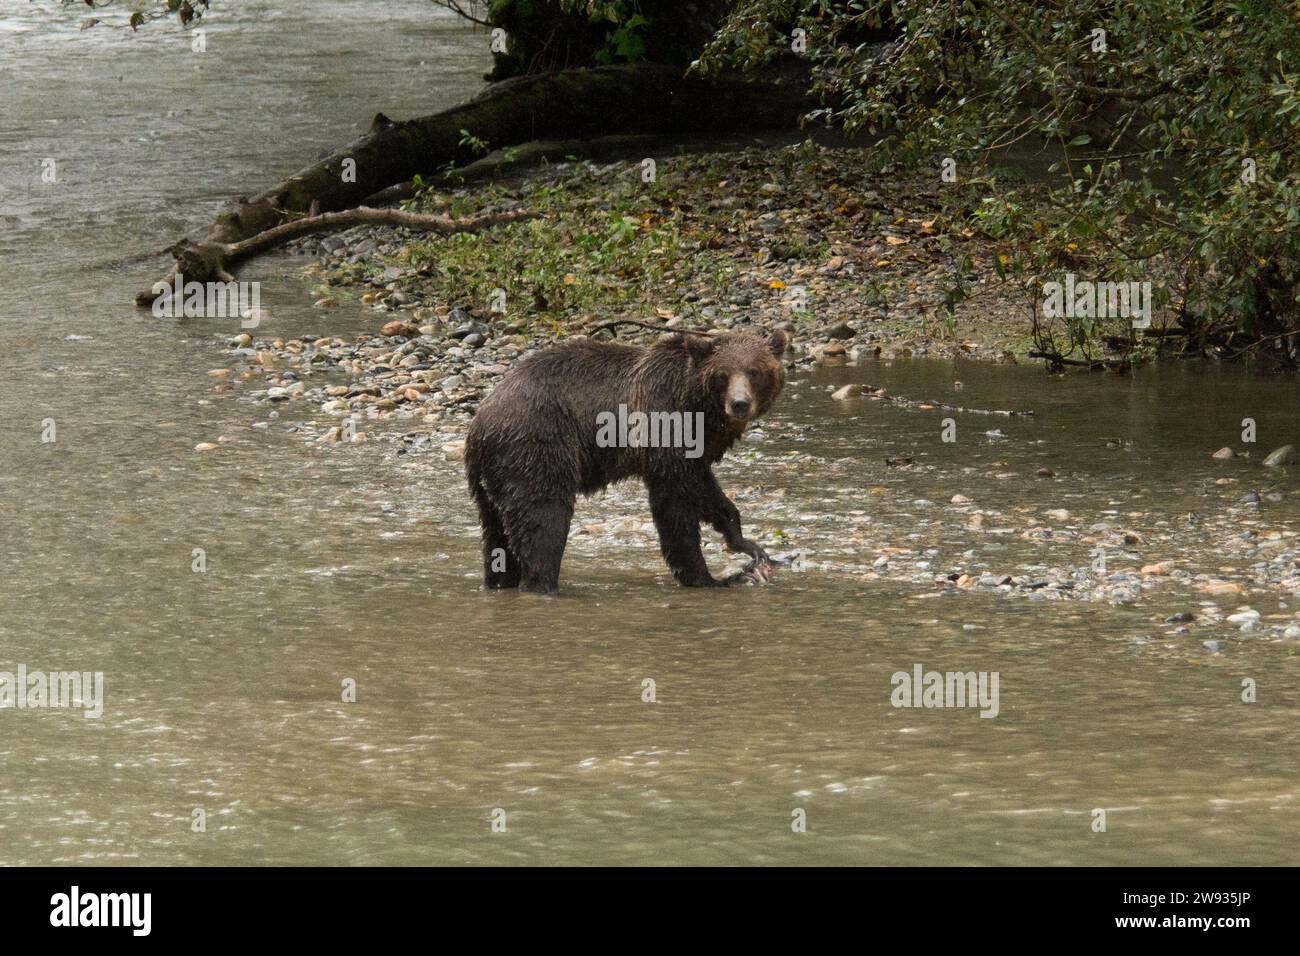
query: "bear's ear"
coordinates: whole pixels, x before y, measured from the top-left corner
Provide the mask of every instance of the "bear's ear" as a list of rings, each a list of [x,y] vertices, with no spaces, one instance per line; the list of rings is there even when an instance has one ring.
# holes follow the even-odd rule
[[[708,359],[717,348],[718,342],[715,337],[696,334],[687,334],[682,337],[688,353],[695,362],[699,363]]]
[[[789,335],[783,330],[777,330],[768,338],[768,345],[771,351],[776,358],[781,358],[789,344]]]

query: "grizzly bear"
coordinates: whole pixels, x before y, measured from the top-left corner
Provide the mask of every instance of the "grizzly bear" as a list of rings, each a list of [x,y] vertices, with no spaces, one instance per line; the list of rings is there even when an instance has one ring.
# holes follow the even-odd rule
[[[767,411],[781,391],[786,377],[781,360],[789,338],[780,330],[767,339],[743,331],[722,334],[674,333],[648,348],[583,340],[546,349],[518,362],[482,402],[468,430],[465,458],[469,487],[478,507],[482,527],[485,586],[554,594],[578,493],[589,495],[616,481],[636,476],[644,480],[664,559],[681,586],[702,587],[767,582],[771,566],[765,550],[742,535],[740,513],[720,488],[710,469],[751,423]],[[727,548],[752,558],[746,569],[720,581],[711,575],[701,550],[700,523],[707,520],[722,537]]]

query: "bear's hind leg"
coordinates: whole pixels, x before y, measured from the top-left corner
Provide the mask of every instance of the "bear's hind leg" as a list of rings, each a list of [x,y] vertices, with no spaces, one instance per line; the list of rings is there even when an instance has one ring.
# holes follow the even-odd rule
[[[481,484],[475,487],[474,496],[478,507],[483,534],[484,586],[490,589],[516,588],[520,585],[521,571],[520,563],[511,549],[501,515],[489,498]]]
[[[507,529],[513,552],[519,562],[521,575],[520,590],[528,592],[552,594],[558,590],[560,569],[574,510],[575,499],[571,497],[566,499],[553,498],[538,502],[530,502],[525,510],[507,518]]]

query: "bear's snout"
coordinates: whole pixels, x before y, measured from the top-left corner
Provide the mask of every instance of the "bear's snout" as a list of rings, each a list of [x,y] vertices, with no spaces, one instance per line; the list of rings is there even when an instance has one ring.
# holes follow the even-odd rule
[[[747,374],[739,374],[732,375],[729,381],[726,396],[725,407],[728,417],[736,421],[743,422],[748,421],[754,410],[754,397]]]

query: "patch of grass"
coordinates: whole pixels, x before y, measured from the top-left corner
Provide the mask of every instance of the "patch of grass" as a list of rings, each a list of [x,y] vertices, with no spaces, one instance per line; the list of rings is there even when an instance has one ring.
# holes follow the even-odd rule
[[[685,219],[671,204],[671,191],[653,183],[643,190],[629,184],[593,192],[568,181],[529,184],[513,197],[522,207],[542,213],[543,218],[478,233],[419,239],[408,244],[407,262],[431,274],[428,281],[445,301],[487,306],[497,288],[505,291],[505,319],[514,322],[563,324],[593,315],[640,313],[653,315],[656,309],[677,313],[685,303],[684,268],[712,278],[722,292],[730,270],[720,257],[709,251],[710,234]],[[470,215],[507,197],[504,188],[496,186],[453,196],[440,210],[454,216]]]

